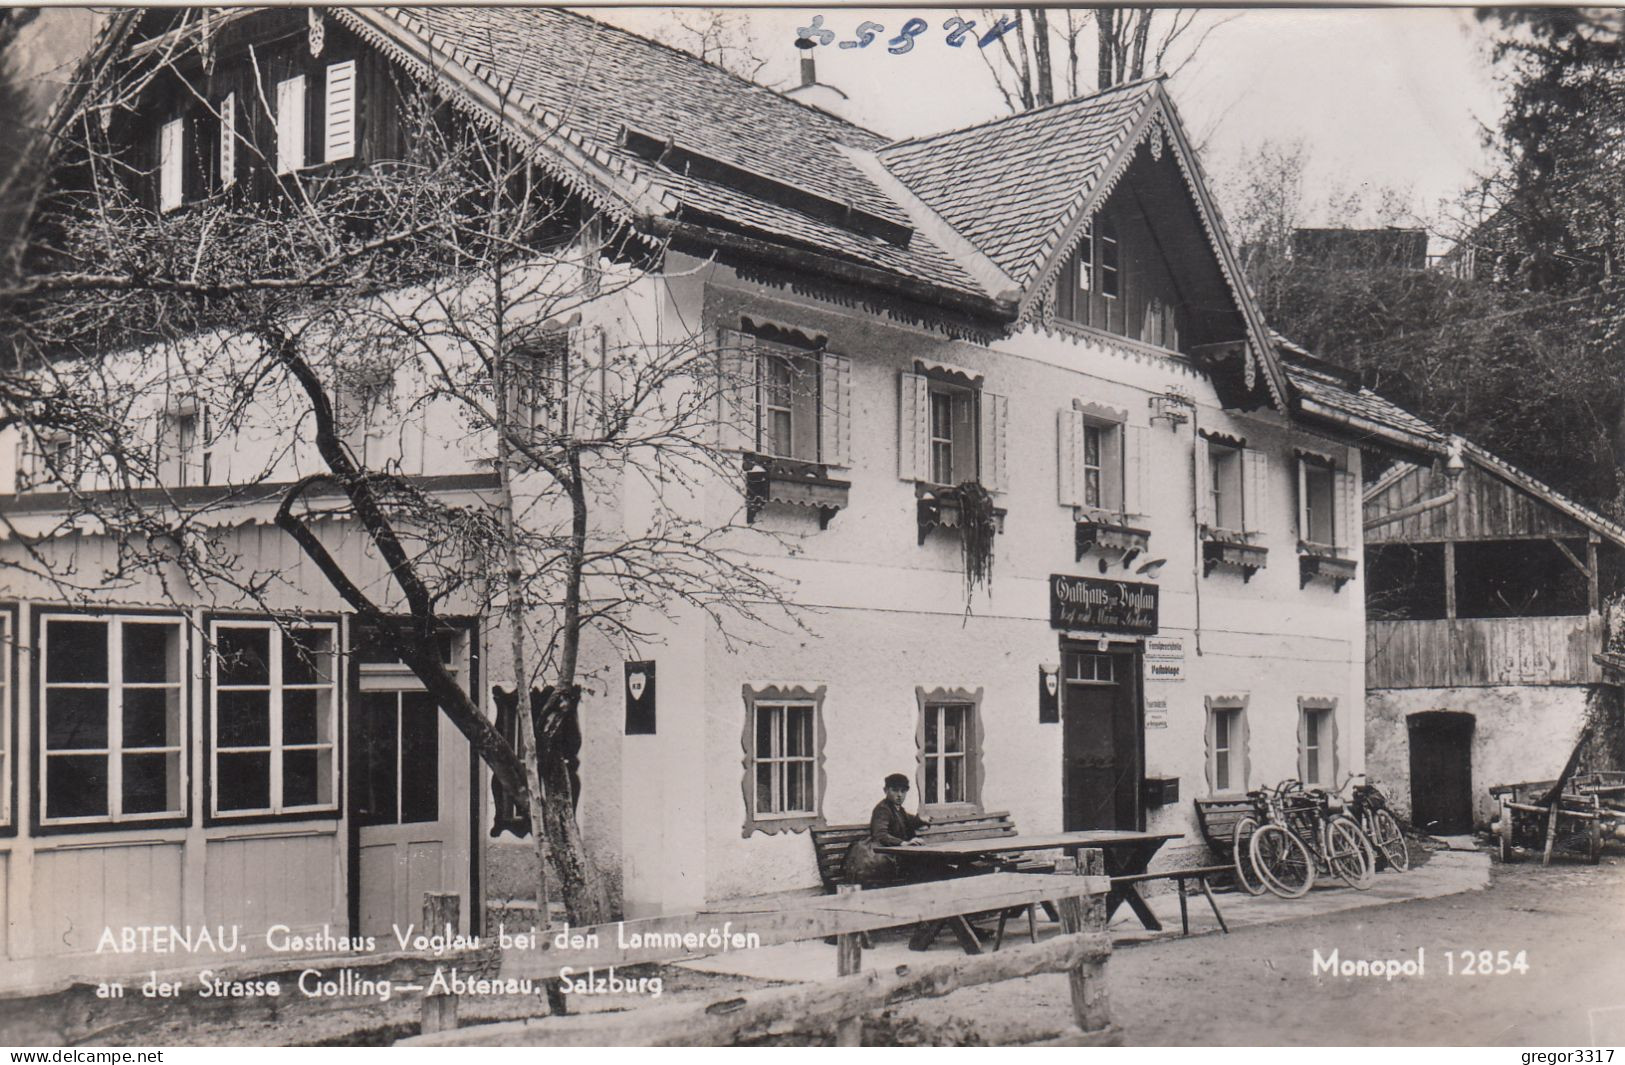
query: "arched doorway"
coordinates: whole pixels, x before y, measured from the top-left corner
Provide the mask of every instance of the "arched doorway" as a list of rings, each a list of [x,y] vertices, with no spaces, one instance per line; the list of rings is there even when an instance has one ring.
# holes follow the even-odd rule
[[[1435,835],[1452,835],[1468,833],[1472,830],[1471,742],[1475,719],[1469,713],[1450,711],[1432,711],[1412,715],[1408,720],[1413,824],[1418,828]]]

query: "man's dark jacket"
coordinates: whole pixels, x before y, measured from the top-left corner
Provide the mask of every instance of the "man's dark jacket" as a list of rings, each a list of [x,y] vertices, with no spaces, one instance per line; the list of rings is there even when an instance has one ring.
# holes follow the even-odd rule
[[[887,799],[883,799],[874,809],[870,823],[870,841],[877,845],[896,846],[916,837],[926,822]]]

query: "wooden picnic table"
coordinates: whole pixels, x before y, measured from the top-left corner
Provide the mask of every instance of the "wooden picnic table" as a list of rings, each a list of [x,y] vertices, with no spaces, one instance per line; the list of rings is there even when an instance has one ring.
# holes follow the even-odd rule
[[[1071,855],[1084,848],[1099,848],[1104,854],[1107,874],[1112,877],[1128,877],[1145,873],[1151,860],[1165,842],[1183,837],[1183,833],[1155,833],[1121,830],[1083,830],[1079,831],[1004,836],[986,839],[967,839],[894,846],[875,846],[874,851],[895,856],[910,863],[934,863],[944,866],[961,866],[1005,854],[1059,849]],[[1108,920],[1119,904],[1127,903],[1146,929],[1160,931],[1162,926],[1133,883],[1114,883],[1108,896],[1107,907]]]

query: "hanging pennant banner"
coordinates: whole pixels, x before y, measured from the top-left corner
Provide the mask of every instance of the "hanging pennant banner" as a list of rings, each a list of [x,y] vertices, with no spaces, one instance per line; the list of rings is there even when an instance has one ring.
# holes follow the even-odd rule
[[[656,708],[655,661],[625,662],[625,735],[652,735],[656,733]]]

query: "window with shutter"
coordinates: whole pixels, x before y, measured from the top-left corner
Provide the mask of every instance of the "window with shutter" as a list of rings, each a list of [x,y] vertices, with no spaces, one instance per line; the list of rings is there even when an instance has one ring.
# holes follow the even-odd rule
[[[276,171],[278,175],[289,175],[306,166],[306,106],[305,77],[301,74],[279,81],[276,88]]]
[[[356,64],[353,60],[330,64],[326,70],[326,87],[324,131],[325,139],[324,161],[328,163],[354,158],[356,146]]]

